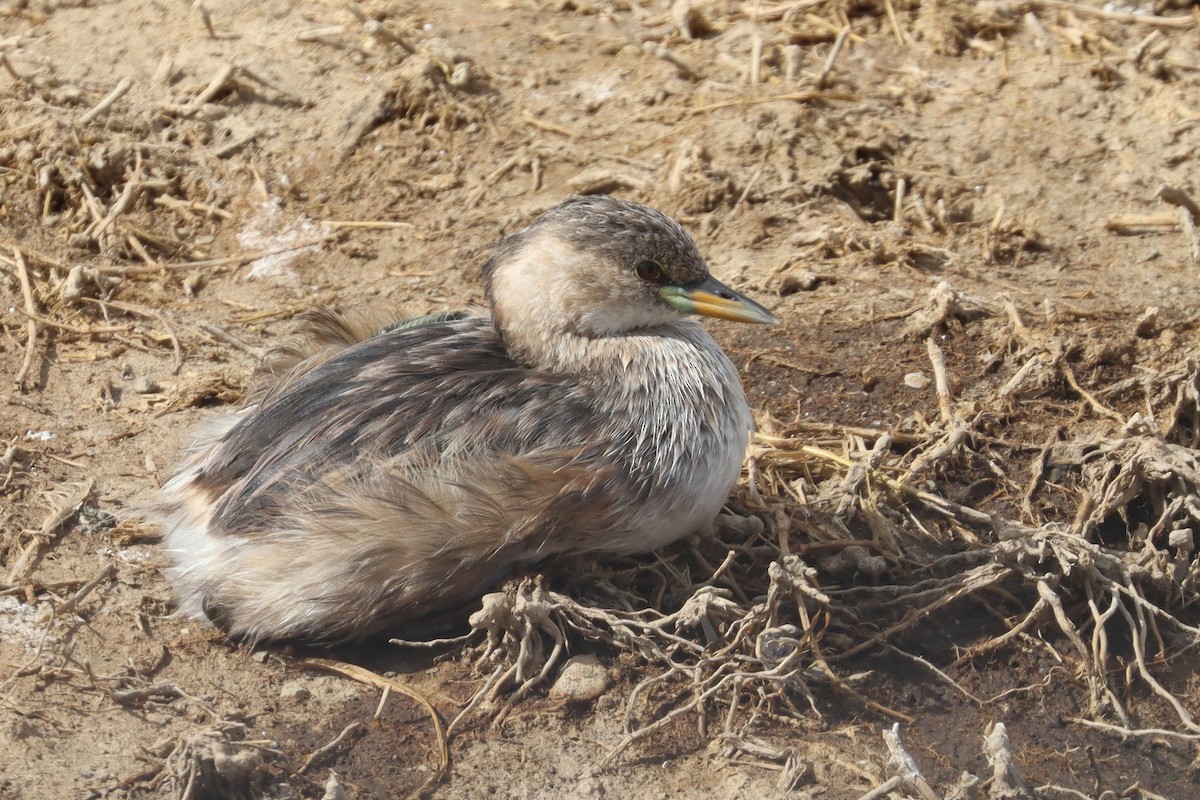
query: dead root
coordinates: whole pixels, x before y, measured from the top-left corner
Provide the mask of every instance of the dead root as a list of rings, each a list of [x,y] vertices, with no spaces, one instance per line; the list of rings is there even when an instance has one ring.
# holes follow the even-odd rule
[[[1200,460],[1192,446],[1200,417],[1200,380],[1194,359],[1107,391],[1087,386],[1071,373],[1066,347],[1056,337],[1030,330],[1008,302],[1008,321],[1013,331],[1013,377],[992,380],[993,395],[959,401],[940,344],[931,336],[926,345],[936,379],[937,420],[916,433],[799,422],[787,427],[766,420],[755,441],[744,496],[750,508],[767,496],[795,502],[751,517],[722,516],[719,536],[646,566],[598,576],[573,597],[551,591],[537,578],[512,583],[488,597],[470,621],[480,642],[467,655],[484,680],[449,729],[484,711],[498,726],[521,700],[551,683],[567,652],[581,643],[635,654],[651,669],[628,695],[625,734],[595,766],[610,767],[624,750],[686,717],[726,752],[773,760],[793,784],[805,771],[794,752],[765,745],[753,735],[763,721],[799,726],[820,718],[814,686],[853,696],[865,708],[903,722],[909,718],[856,692],[855,677],[839,673],[854,657],[889,647],[915,660],[978,704],[985,705],[946,671],[1009,647],[1036,644],[1071,666],[1087,721],[1135,734],[1138,716],[1128,707],[1131,688],[1147,689],[1187,737],[1200,733],[1193,711],[1160,680],[1163,665],[1196,648],[1200,629],[1190,618],[1200,578],[1194,535],[1200,517]],[[1059,428],[1041,446],[1016,445],[982,433],[979,422],[992,408],[1010,410],[1010,388],[1033,361],[1062,378],[1056,385],[1102,424],[1119,425],[1110,437],[1063,441]],[[1010,605],[1003,632],[963,643],[950,666],[904,652],[898,641],[921,626],[960,616],[964,603],[995,610],[997,596]],[[981,502],[956,491],[963,475],[981,474],[998,489]],[[1015,457],[1034,451],[1028,481],[1007,474]],[[954,293],[945,289],[937,326],[956,315]],[[1053,490],[1060,514],[1050,518],[1038,500]],[[1140,391],[1134,415],[1117,409]],[[709,560],[701,550],[724,547],[724,556]]]
[[[164,785],[177,800],[191,800],[195,798],[220,797],[235,800],[260,796],[263,782],[268,776],[266,765],[269,759],[281,755],[274,742],[247,740],[245,724],[224,720],[207,728],[189,733],[172,745],[168,743],[165,747],[172,748],[166,760]]]
[[[1195,599],[1198,572],[1190,526],[1200,519],[1200,466],[1192,450],[1153,439],[1129,439],[1062,450],[1083,453],[1076,468],[1089,490],[1076,523],[1029,524],[967,506],[904,483],[890,437],[883,435],[858,460],[778,437],[760,437],[759,476],[775,485],[799,486],[798,472],[819,485],[792,520],[780,512],[769,526],[744,526],[758,531],[733,548],[708,580],[692,584],[672,611],[606,599],[577,599],[549,590],[539,578],[520,580],[487,597],[470,621],[481,641],[468,656],[485,679],[448,730],[453,731],[475,712],[486,711],[498,726],[521,699],[550,682],[573,641],[636,653],[653,673],[633,687],[627,702],[625,735],[595,766],[609,768],[625,749],[687,716],[728,751],[762,753],[752,733],[765,720],[794,726],[821,716],[812,686],[819,684],[855,696],[866,708],[907,722],[907,717],[859,695],[837,669],[855,656],[887,645],[924,622],[955,614],[965,601],[990,602],[996,593],[1032,599],[1004,633],[963,648],[958,665],[1036,637],[1075,667],[1090,719],[1115,719],[1122,730],[1135,730],[1125,699],[1133,681],[1151,689],[1186,731],[1200,733],[1192,712],[1156,678],[1156,669],[1200,641],[1200,629],[1179,615]],[[1154,497],[1152,524],[1135,526],[1127,547],[1101,541],[1096,530],[1111,517],[1126,519],[1131,502]],[[966,548],[927,557],[918,539],[971,528]],[[797,781],[804,769],[792,752],[767,747]],[[873,582],[822,589],[821,575],[844,581],[874,575]],[[1128,671],[1116,670],[1118,642],[1130,648]],[[932,662],[916,657],[939,677],[974,698]],[[856,539],[848,533],[855,528],[875,531],[874,539]],[[808,533],[809,544],[791,544],[791,534]],[[736,531],[731,518],[723,518],[726,538]],[[868,636],[866,620],[883,621]]]
[[[807,684],[813,679],[808,673],[819,653],[812,617],[822,615],[828,601],[813,582],[813,570],[795,555],[770,564],[767,593],[758,603],[736,598],[732,590],[705,584],[693,586],[689,597],[671,614],[650,609],[623,611],[579,601],[547,589],[539,578],[510,583],[503,591],[485,596],[482,609],[471,617],[471,624],[484,640],[470,652],[476,668],[489,676],[450,726],[453,731],[469,714],[481,706],[492,710],[494,724],[500,724],[516,702],[547,680],[563,656],[569,638],[601,643],[637,654],[657,671],[634,688],[626,704],[626,735],[596,766],[609,767],[628,746],[656,732],[683,715],[695,714],[706,731],[714,711],[721,736],[737,738],[746,717],[796,721],[805,713],[795,704],[798,699],[819,716]],[[658,716],[654,699],[672,695],[671,711]],[[804,614],[797,615],[796,603],[804,605]],[[648,713],[644,721],[637,718],[644,707]],[[808,625],[799,626],[800,616],[808,619]]]
[[[991,800],[1006,798],[1031,798],[1035,796],[1023,780],[1015,766],[1006,726],[1002,721],[988,726],[983,738],[982,750],[993,773],[987,781],[965,770],[953,785],[939,793],[922,774],[918,761],[904,748],[899,724],[881,732],[888,751],[887,772],[892,774],[888,780],[861,796],[858,800],[876,800],[890,796],[897,790],[905,788],[924,800],[936,800],[943,797],[949,800],[960,800],[983,797],[982,789],[987,786],[987,797]]]
[[[955,288],[947,281],[941,281],[931,290],[925,306],[916,308],[905,329],[905,335],[919,339],[927,337],[937,329],[955,321],[962,323],[970,322],[995,313],[986,303],[969,297]]]
[[[892,451],[888,432],[880,432],[870,448],[861,434],[845,436],[841,450],[857,451],[850,458],[803,442],[802,436],[759,435],[758,473],[770,487],[788,489],[805,502],[803,531],[811,537],[848,538],[850,529],[869,530],[872,538],[847,546],[838,556],[869,543],[882,550],[890,565],[885,573],[899,580],[828,589],[831,632],[861,629],[863,620],[890,620],[870,636],[845,638],[846,646],[827,657],[831,664],[870,650],[972,598],[986,604],[997,591],[1007,598],[1028,597],[1032,603],[1015,616],[1007,632],[964,648],[959,664],[1036,636],[1075,668],[1086,693],[1089,716],[1117,719],[1122,729],[1131,730],[1131,716],[1123,700],[1134,682],[1152,691],[1187,732],[1199,731],[1191,709],[1157,680],[1156,671],[1165,663],[1193,649],[1200,640],[1200,627],[1186,620],[1197,599],[1197,562],[1194,531],[1200,520],[1200,459],[1190,445],[1196,413],[1196,366],[1191,360],[1146,382],[1142,393],[1151,398],[1139,424],[1123,426],[1125,436],[1097,440],[1051,441],[1036,462],[1036,473],[1052,469],[1060,481],[1074,484],[1077,501],[1073,522],[1049,521],[1034,524],[998,511],[952,501],[918,480],[950,469],[967,474],[987,444],[939,387],[942,423],[927,429],[924,442],[900,454]],[[832,557],[814,561],[822,573],[843,581],[869,575],[857,564],[849,569]],[[928,541],[966,544],[947,554],[927,554],[921,543]],[[1009,484],[990,458],[995,482]],[[930,344],[935,373],[940,351]],[[904,560],[917,563],[916,569],[899,569]],[[1037,493],[1036,481],[1023,494]]]
[[[1051,784],[1032,786],[1022,775],[1018,765],[1020,752],[1015,752],[1005,722],[998,721],[988,724],[981,738],[981,749],[991,773],[983,776],[964,770],[952,784],[937,788],[922,774],[919,760],[911,755],[904,746],[899,724],[881,732],[889,755],[884,772],[891,775],[857,800],[879,800],[890,796],[918,797],[922,800],[983,800],[1025,800],[1031,798],[1062,796],[1087,796],[1072,788]],[[1102,797],[1140,797],[1149,800],[1165,800],[1162,796],[1147,790],[1136,782],[1119,792],[1111,790],[1100,793],[1098,781],[1095,792]],[[1037,757],[1026,754],[1022,761],[1037,763]]]

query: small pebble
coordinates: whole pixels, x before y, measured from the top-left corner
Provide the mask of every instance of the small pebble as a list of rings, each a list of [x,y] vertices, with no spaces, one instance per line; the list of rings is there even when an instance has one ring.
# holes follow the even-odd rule
[[[561,702],[584,702],[593,700],[603,694],[610,687],[611,679],[608,671],[593,655],[583,655],[570,658],[564,666],[549,693],[550,699]]]
[[[152,394],[162,392],[161,386],[156,381],[151,378],[146,377],[142,377],[133,384],[133,390],[139,394]]]
[[[327,780],[324,785],[324,792],[322,800],[348,800],[348,795],[335,773],[331,772]]]
[[[284,684],[280,691],[280,695],[281,699],[302,702],[311,698],[311,692],[305,685],[303,681],[293,680]]]
[[[595,778],[591,776],[584,776],[578,783],[568,797],[572,800],[576,798],[594,798],[603,797],[605,794],[604,786]]]
[[[916,371],[905,374],[903,381],[904,385],[910,388],[917,389],[924,389],[928,387],[931,382],[930,378],[920,371]]]
[[[1135,330],[1136,335],[1141,338],[1154,338],[1158,332],[1158,316],[1161,308],[1155,306],[1151,306],[1145,309],[1145,310],[1136,323]]]
[[[778,293],[782,296],[794,294],[801,291],[812,291],[818,286],[820,279],[816,274],[808,270],[793,270],[785,274],[781,280]]]

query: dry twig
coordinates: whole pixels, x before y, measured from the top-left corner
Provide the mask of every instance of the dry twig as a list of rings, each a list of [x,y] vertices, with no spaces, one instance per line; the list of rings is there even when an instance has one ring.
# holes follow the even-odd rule
[[[133,78],[126,77],[120,80],[116,87],[87,112],[78,119],[78,125],[87,125],[109,110],[112,106],[133,87]]]
[[[42,555],[43,549],[53,541],[60,528],[73,516],[90,494],[94,483],[93,479],[89,477],[83,483],[65,487],[65,492],[51,497],[51,510],[12,566],[5,582],[14,584],[28,576]]]
[[[25,349],[22,363],[15,377],[15,382],[22,394],[28,390],[26,379],[32,367],[34,355],[36,350],[37,324],[37,309],[35,303],[24,256],[20,249],[14,248],[14,258],[18,275],[20,281],[27,319],[26,326],[26,338]]]
[[[182,366],[183,360],[183,353],[181,345],[174,331],[162,313],[156,310],[130,303],[113,300],[101,300],[82,296],[80,299],[100,305],[102,308],[110,306],[136,315],[154,319],[162,325],[171,343],[174,356],[172,374],[178,374]]]
[[[336,673],[375,687],[389,690],[410,698],[422,706],[430,716],[436,738],[439,761],[438,767],[433,773],[410,797],[419,797],[442,780],[449,767],[449,752],[446,732],[443,727],[440,715],[425,697],[413,689],[399,682],[379,675],[359,666],[322,658],[307,658],[299,665]]]
[[[363,723],[356,721],[348,725],[332,740],[307,756],[300,768],[296,770],[295,775],[302,775],[311,767],[314,762],[339,748],[347,739],[361,735],[366,730]],[[384,687],[386,692],[388,687]]]
[[[116,575],[117,569],[115,565],[109,563],[100,573],[77,590],[72,596],[56,607],[55,614],[59,617],[71,612],[94,590],[100,585],[108,581]]]

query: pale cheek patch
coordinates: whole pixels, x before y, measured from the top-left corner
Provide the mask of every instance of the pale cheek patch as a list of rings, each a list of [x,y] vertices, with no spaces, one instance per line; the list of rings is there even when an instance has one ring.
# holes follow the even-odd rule
[[[553,236],[542,235],[523,246],[519,258],[506,263],[497,270],[493,278],[495,305],[500,308],[525,306],[534,309],[537,315],[561,316],[565,305],[564,298],[574,294],[576,287],[568,281],[571,274],[584,268],[587,258],[575,248]]]
[[[513,309],[502,318],[503,329],[510,340],[519,339],[527,346],[544,346],[548,338],[574,331],[587,336],[602,336],[666,324],[678,319],[679,315],[673,309],[621,284],[617,276],[600,273],[599,279],[583,282],[573,276],[595,274],[596,268],[588,256],[555,236],[544,234],[525,245],[517,259],[502,265],[493,278],[494,303],[498,309]]]

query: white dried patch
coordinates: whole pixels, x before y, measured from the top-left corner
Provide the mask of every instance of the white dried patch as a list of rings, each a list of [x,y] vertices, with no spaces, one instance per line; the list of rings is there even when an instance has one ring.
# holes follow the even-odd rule
[[[107,550],[96,551],[102,554],[111,553],[124,562],[133,565],[139,565],[148,563],[154,561],[158,552],[156,548],[146,545],[134,545],[123,548]]]
[[[312,220],[302,217],[287,218],[278,199],[273,198],[260,205],[259,212],[237,235],[238,243],[248,250],[270,251],[288,247],[316,237],[320,232],[318,227]],[[273,254],[252,262],[247,279],[282,277],[286,279],[293,279],[297,276],[286,267],[295,259],[305,253],[315,250],[315,246]]]
[[[590,113],[618,94],[617,86],[618,76],[611,74],[603,76],[596,76],[577,82],[569,93],[584,101],[585,107]]]
[[[52,618],[52,610],[49,603],[44,602],[34,606],[23,603],[14,597],[0,597],[0,640],[9,643],[22,645],[28,650],[34,649],[42,642]],[[49,641],[54,637],[45,637]]]

